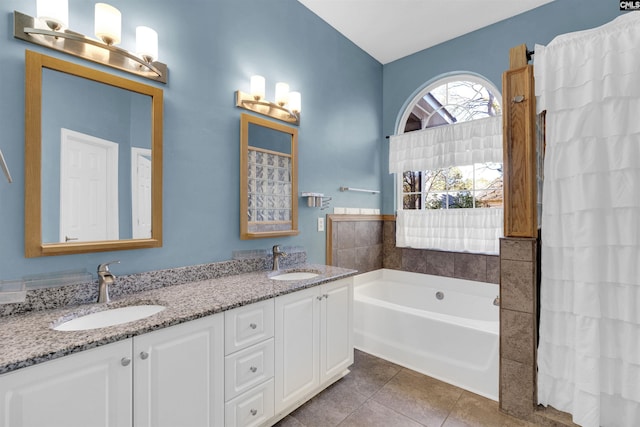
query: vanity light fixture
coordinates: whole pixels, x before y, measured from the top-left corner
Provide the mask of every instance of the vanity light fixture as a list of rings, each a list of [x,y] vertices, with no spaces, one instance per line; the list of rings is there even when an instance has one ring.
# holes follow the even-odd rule
[[[37,0],[37,19],[14,10],[14,37],[29,42],[114,68],[162,83],[167,83],[168,77],[167,65],[157,61],[158,53],[157,33],[150,28],[136,29],[136,53],[117,47],[121,40],[121,14],[116,8],[104,3],[96,3],[95,8],[95,32],[100,41],[68,29],[68,0]]]
[[[300,121],[301,105],[301,96],[300,92],[290,92],[288,83],[277,82],[275,89],[275,102],[270,102],[265,99],[265,78],[258,75],[253,75],[250,81],[250,93],[246,93],[239,90],[236,93],[236,106],[279,120],[292,124],[299,125]]]

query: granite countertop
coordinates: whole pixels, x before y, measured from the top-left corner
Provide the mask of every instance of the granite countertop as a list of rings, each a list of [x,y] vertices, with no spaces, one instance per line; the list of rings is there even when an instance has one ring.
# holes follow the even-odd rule
[[[306,265],[283,270],[278,273],[297,271],[313,271],[320,274],[316,277],[304,280],[271,280],[272,271],[263,271],[234,275],[155,289],[123,296],[105,304],[88,304],[43,311],[37,311],[0,318],[0,374],[78,352],[224,311],[356,274],[355,270],[322,265]],[[69,319],[105,309],[133,305],[143,303],[164,305],[166,309],[149,317],[123,324],[85,331],[57,331],[51,328]]]

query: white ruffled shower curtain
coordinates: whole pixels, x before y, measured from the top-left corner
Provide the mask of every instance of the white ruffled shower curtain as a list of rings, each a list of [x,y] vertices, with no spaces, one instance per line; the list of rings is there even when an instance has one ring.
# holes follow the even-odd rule
[[[546,150],[543,192],[540,338],[538,352],[538,402],[573,414],[574,422],[585,427],[640,427],[640,12],[630,12],[599,28],[560,36],[546,46],[536,46],[534,64],[539,111],[546,110]]]

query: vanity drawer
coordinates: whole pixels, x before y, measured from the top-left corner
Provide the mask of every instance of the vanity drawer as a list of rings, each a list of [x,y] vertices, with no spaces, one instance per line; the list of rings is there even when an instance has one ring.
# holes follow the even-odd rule
[[[225,356],[247,347],[274,336],[274,300],[271,299],[233,309],[225,312]]]
[[[274,373],[274,340],[270,339],[262,343],[240,351],[225,357],[225,400],[227,401],[237,396],[252,387],[273,377]]]
[[[260,425],[274,416],[274,382],[272,379],[258,386],[226,403],[225,408],[225,426],[230,427],[251,427]]]

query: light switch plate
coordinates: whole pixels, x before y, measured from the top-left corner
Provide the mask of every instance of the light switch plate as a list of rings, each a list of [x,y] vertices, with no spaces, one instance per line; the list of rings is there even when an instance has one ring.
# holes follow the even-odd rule
[[[317,221],[317,231],[320,232],[324,231],[325,230],[325,226],[324,219],[323,217],[319,217]]]

